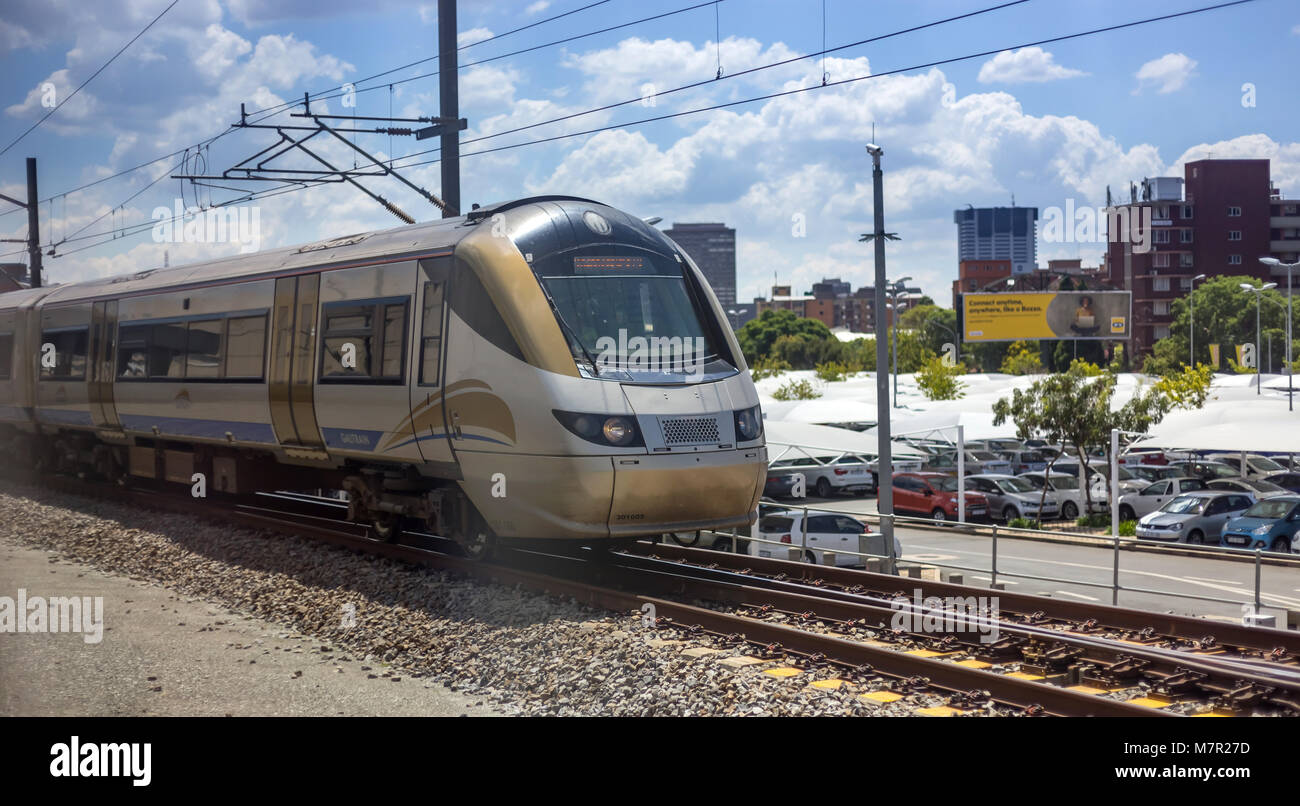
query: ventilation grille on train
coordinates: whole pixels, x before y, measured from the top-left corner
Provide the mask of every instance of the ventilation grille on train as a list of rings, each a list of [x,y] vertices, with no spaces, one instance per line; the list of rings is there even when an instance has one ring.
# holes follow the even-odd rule
[[[677,418],[660,420],[665,445],[714,444],[719,443],[719,429],[716,417],[702,417],[698,418]]]

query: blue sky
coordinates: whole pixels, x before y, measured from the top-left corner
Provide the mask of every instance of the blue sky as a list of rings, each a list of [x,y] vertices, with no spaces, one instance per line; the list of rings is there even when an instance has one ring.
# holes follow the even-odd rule
[[[698,81],[702,87],[465,146],[463,152],[605,126],[613,130],[463,159],[462,184],[466,204],[552,191],[590,196],[642,215],[673,221],[724,221],[738,229],[738,298],[763,293],[774,275],[803,289],[825,274],[864,284],[871,277],[870,251],[856,240],[872,217],[866,144],[873,121],[885,150],[887,227],[904,238],[890,247],[890,274],[911,276],[944,305],[957,267],[953,208],[1007,204],[1094,207],[1142,176],[1182,175],[1181,162],[1206,156],[1272,157],[1274,180],[1288,196],[1300,196],[1294,55],[1300,47],[1300,7],[1286,0],[1260,1],[1154,24],[641,125],[635,120],[821,83],[820,58],[719,81],[714,5],[464,69],[460,93],[469,139],[513,128]],[[220,134],[236,118],[241,101],[254,109],[322,91],[437,53],[434,3],[316,0],[181,0],[176,7],[78,95],[0,158],[0,193],[23,196],[23,157],[39,158],[44,198]],[[41,117],[43,84],[65,97],[167,5],[168,0],[8,0],[0,26],[0,149]],[[42,205],[43,241],[81,233],[45,265],[55,283],[160,266],[165,250],[172,265],[239,251],[232,243],[156,243],[149,232],[112,240],[113,225],[148,222],[155,208],[196,197],[173,178],[176,157]],[[865,76],[1207,5],[1209,0],[1156,0],[1146,3],[1034,1],[836,53],[824,63],[830,81]],[[822,0],[724,0],[716,6],[723,75],[822,49]],[[258,201],[262,248],[396,225],[397,219],[354,189],[332,185]],[[825,42],[831,47],[992,6],[995,2],[825,0]],[[692,5],[691,0],[613,0],[555,21],[461,51],[462,64]],[[458,27],[465,44],[586,5],[593,0],[461,0]],[[436,69],[432,62],[359,86],[356,114],[437,115],[437,78],[385,84]],[[211,170],[227,167],[269,144],[268,132],[239,131],[221,138],[206,155]],[[433,207],[388,178],[366,182],[422,221],[435,216]],[[427,149],[431,141],[367,136],[360,143],[385,159]],[[1040,244],[1040,256],[1099,260],[1101,244]],[[438,164],[411,166],[403,174],[437,192]],[[0,215],[0,237],[24,237],[23,215]],[[1254,105],[1242,104],[1245,84],[1253,85]],[[351,165],[341,145],[325,153]],[[235,195],[211,190],[213,202]]]

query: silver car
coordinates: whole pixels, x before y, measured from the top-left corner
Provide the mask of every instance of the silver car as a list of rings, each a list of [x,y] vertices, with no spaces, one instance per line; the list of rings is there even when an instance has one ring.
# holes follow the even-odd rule
[[[1056,519],[1059,515],[1059,501],[1055,494],[1047,493],[1045,497],[1041,491],[1025,480],[1008,474],[980,474],[966,477],[965,484],[968,491],[983,493],[988,500],[990,516],[1009,521],[1016,518],[1024,517],[1039,520]],[[1040,512],[1040,499],[1043,507]]]
[[[1136,536],[1141,539],[1159,540],[1171,542],[1218,545],[1223,528],[1229,519],[1239,516],[1254,503],[1248,494],[1207,490],[1179,495],[1166,503],[1159,509],[1142,517],[1136,526]]]
[[[1087,505],[1087,499],[1080,487],[1077,476],[1054,472],[1049,475],[1043,472],[1029,472],[1018,475],[1037,490],[1041,490],[1047,484],[1049,495],[1055,495],[1060,505],[1060,517],[1067,520],[1075,520]],[[1103,485],[1094,485],[1091,491],[1091,513],[1105,513],[1108,508],[1106,491]]]
[[[1261,477],[1269,474],[1288,470],[1285,466],[1270,458],[1257,454],[1247,454],[1245,463],[1246,475],[1252,477]],[[1227,465],[1241,472],[1241,455],[1228,453],[1210,454],[1207,458]]]
[[[1290,493],[1287,489],[1264,479],[1239,477],[1237,478],[1217,479],[1207,482],[1207,488],[1211,490],[1243,493],[1255,500]]]
[[[1121,521],[1134,520],[1158,510],[1171,500],[1183,494],[1207,489],[1206,483],[1199,478],[1179,477],[1158,481],[1149,485],[1140,492],[1121,495],[1119,501],[1119,516]]]
[[[860,458],[849,456],[836,457],[824,456],[815,458],[803,456],[781,459],[771,462],[768,474],[773,476],[800,473],[805,477],[805,495],[816,495],[822,498],[828,498],[842,492],[863,496],[875,489],[874,477],[868,464]]]

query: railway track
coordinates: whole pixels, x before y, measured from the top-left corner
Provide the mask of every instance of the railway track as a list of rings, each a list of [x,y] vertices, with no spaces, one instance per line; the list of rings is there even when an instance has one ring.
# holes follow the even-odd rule
[[[986,613],[976,619],[979,635],[996,634],[996,641],[982,642],[969,628],[962,632],[896,628],[898,613],[942,618],[944,611],[904,601],[917,588],[926,596],[976,596],[990,592],[965,586],[642,542],[626,552],[561,554],[521,550],[504,551],[498,562],[480,565],[458,556],[448,540],[417,532],[404,533],[397,542],[378,542],[367,527],[341,521],[346,504],[297,494],[260,496],[231,502],[197,501],[154,490],[112,488],[64,477],[50,477],[46,486],[80,495],[108,495],[134,503],[317,540],[402,561],[571,598],[589,605],[650,618],[655,627],[688,642],[724,649],[753,664],[782,659],[786,676],[805,678],[821,675],[821,687],[853,686],[865,699],[884,702],[925,691],[941,698],[940,713],[956,715],[994,704],[999,713],[1114,716],[1300,713],[1300,671],[1295,662],[1297,638],[1293,633],[1213,624],[1194,619],[996,592],[1012,613]]]

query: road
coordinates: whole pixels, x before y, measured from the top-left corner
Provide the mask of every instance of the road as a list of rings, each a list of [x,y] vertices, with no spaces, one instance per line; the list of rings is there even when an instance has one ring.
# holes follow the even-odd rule
[[[1253,563],[1182,555],[1174,553],[1120,550],[1120,587],[1226,599],[1232,603],[1213,602],[1122,589],[1117,602],[1121,606],[1161,612],[1196,615],[1239,622],[1245,606],[1254,600],[1255,570]],[[1108,604],[1112,601],[1114,554],[1112,547],[1075,545],[999,536],[997,543],[997,578],[1011,591]],[[992,536],[985,534],[970,534],[939,528],[903,526],[895,530],[903,548],[903,560],[940,566],[963,566],[977,571],[959,570],[967,584],[986,586],[992,581],[991,566]],[[1262,613],[1276,615],[1278,627],[1286,625],[1286,609],[1300,612],[1300,567],[1280,567],[1263,564],[1260,577]],[[875,497],[819,499],[805,499],[808,506],[872,515],[877,514]],[[1036,580],[1027,576],[1051,577],[1054,581]]]

